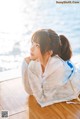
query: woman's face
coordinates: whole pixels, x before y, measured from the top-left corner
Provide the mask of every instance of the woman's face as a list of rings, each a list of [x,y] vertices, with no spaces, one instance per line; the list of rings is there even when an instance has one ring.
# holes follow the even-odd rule
[[[40,49],[40,45],[38,43],[34,42],[32,42],[32,45],[30,49],[30,56],[31,60],[35,60],[43,58],[42,57],[42,55]]]
[[[49,56],[50,58],[53,53],[52,51],[47,51],[43,56],[41,53],[40,49],[40,45],[38,43],[34,42],[32,42],[32,45],[30,49],[30,59],[33,60],[37,60],[41,62],[43,60],[49,59]]]

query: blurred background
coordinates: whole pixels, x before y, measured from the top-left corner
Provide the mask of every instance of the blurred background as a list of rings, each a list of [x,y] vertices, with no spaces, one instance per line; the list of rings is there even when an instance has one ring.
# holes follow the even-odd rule
[[[70,41],[73,53],[73,56],[76,56],[76,59],[79,60],[80,52],[80,2],[78,5],[77,3],[73,4],[59,4],[54,0],[0,0],[0,80],[12,78],[21,76],[21,65],[24,58],[25,57],[29,55],[30,43],[32,33],[41,28],[50,28],[54,30],[60,35],[60,34],[64,34],[69,40]],[[78,0],[74,0],[76,1]]]

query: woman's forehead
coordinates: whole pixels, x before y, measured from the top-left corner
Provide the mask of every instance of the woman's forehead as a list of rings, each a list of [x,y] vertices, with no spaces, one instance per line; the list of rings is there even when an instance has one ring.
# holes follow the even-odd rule
[[[38,43],[39,45],[40,41],[38,38],[32,38],[31,41],[32,42]]]

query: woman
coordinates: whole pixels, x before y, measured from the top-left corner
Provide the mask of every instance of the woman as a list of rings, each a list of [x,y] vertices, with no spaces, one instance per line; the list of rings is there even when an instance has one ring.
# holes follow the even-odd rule
[[[37,101],[41,106],[42,107],[56,103],[64,101],[68,101],[77,98],[80,92],[80,74],[78,70],[76,70],[75,66],[71,63],[70,59],[72,55],[72,53],[68,39],[63,35],[58,36],[58,34],[54,31],[50,29],[42,29],[37,31],[33,34],[31,42],[32,42],[32,46],[30,50],[30,56],[25,58],[25,59],[22,66],[22,75],[24,83],[24,86],[27,93],[34,96],[35,97]]]

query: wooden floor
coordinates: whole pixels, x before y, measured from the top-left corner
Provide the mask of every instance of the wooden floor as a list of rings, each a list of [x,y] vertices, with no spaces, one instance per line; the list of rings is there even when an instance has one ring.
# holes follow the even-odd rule
[[[23,87],[21,78],[17,78],[19,79],[14,79],[6,81],[0,83],[0,113],[3,110],[8,110],[9,112],[9,119],[19,119],[17,118],[22,119],[80,119],[80,106],[78,103],[77,105],[71,104],[62,103],[54,104],[50,106],[42,108],[39,106],[33,96],[30,96],[29,98],[28,94],[26,94]],[[0,118],[1,119],[1,116]]]

